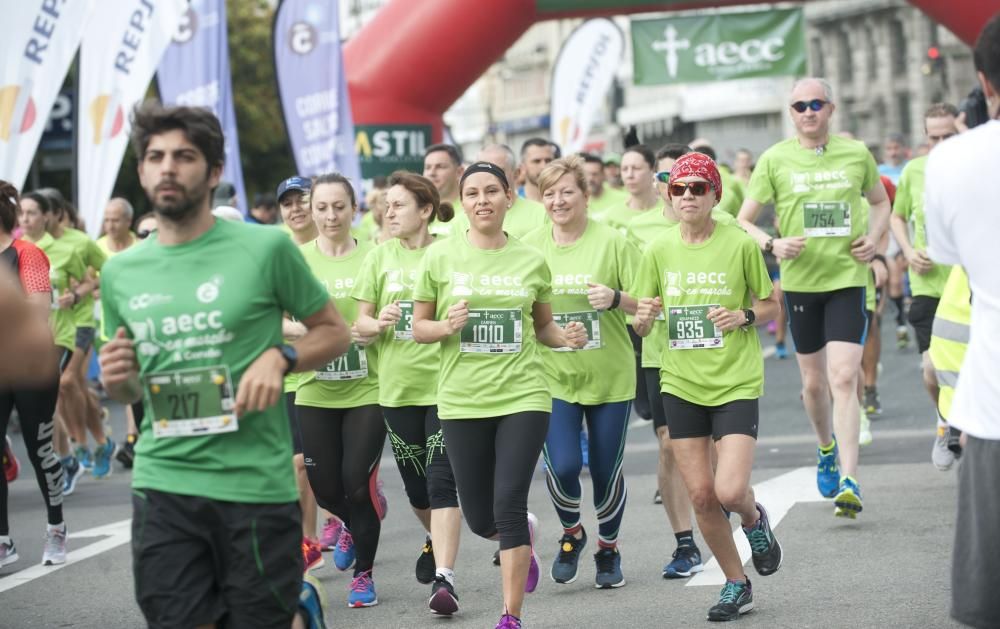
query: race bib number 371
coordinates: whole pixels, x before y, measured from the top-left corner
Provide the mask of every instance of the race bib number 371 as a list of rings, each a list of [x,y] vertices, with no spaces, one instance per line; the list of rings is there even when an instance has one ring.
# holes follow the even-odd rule
[[[668,337],[668,346],[670,350],[695,349],[714,349],[723,347],[723,334],[708,318],[708,313],[718,305],[700,305],[698,306],[668,306],[667,311]]]
[[[363,379],[368,376],[367,356],[365,350],[354,343],[351,343],[346,353],[336,358],[325,366],[323,370],[316,370],[316,380],[323,381],[339,381]]]
[[[153,414],[153,430],[155,438],[196,436],[238,431],[238,421],[235,411],[235,397],[229,369],[225,366],[208,367],[162,372],[144,376],[143,383],[146,398]]]
[[[517,353],[521,351],[522,337],[522,313],[520,309],[478,309],[469,311],[468,319],[461,332],[459,349],[461,353]]]
[[[804,235],[808,237],[842,237],[851,235],[851,211],[850,204],[845,202],[808,202],[803,204]]]

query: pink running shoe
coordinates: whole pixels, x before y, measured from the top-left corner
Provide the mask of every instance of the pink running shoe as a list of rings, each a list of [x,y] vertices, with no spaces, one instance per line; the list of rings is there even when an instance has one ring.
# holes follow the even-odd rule
[[[329,551],[333,549],[339,539],[342,523],[339,518],[331,517],[325,521],[319,541],[319,545],[322,551]]]
[[[20,467],[19,462],[12,449],[9,437],[5,437],[5,442],[2,455],[3,469],[7,483],[11,483],[18,478]]]
[[[308,572],[323,566],[325,562],[322,553],[319,543],[317,541],[307,538],[303,538],[302,543],[302,548],[304,564],[304,572]]]
[[[539,581],[540,571],[539,565],[540,561],[535,549],[536,531],[538,527],[538,522],[537,518],[534,514],[529,512],[527,516],[530,535],[531,549],[531,556],[527,579],[525,586],[525,592],[530,593],[534,592]],[[521,623],[518,621],[518,628]]]

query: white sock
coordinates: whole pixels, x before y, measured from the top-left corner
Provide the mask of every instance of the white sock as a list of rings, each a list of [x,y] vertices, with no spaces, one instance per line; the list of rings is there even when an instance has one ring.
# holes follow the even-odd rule
[[[448,583],[454,587],[455,583],[455,574],[453,570],[445,568],[436,568],[436,576],[443,576]]]
[[[65,521],[55,525],[49,524],[47,526],[47,531],[50,532],[56,531],[65,532],[66,528]]]
[[[0,545],[11,545],[11,540],[10,536],[4,535],[5,536],[0,536]]]

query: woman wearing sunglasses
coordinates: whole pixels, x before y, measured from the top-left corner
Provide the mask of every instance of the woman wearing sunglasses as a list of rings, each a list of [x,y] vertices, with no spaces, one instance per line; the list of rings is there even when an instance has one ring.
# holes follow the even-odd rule
[[[672,166],[669,182],[670,202],[681,223],[651,244],[644,257],[634,291],[640,298],[633,326],[638,334],[647,336],[656,317],[662,312],[667,324],[660,355],[661,392],[672,448],[695,510],[699,528],[727,578],[719,602],[709,610],[708,620],[733,620],[753,608],[752,592],[723,509],[738,515],[749,542],[755,567],[762,576],[775,572],[781,564],[781,548],[773,537],[764,508],[755,501],[750,481],[759,418],[758,399],[763,393],[763,359],[760,341],[752,326],[770,321],[780,311],[761,252],[752,239],[737,227],[718,223],[711,214],[722,195],[721,179],[715,162],[699,152],[682,155]],[[712,460],[713,443],[718,459],[714,472]]]
[[[625,313],[634,314],[636,301],[625,292],[631,287],[640,256],[638,250],[610,227],[587,219],[588,194],[582,158],[574,156],[553,161],[539,174],[538,183],[545,209],[552,223],[526,234],[523,241],[542,252],[553,275],[552,309],[557,322],[581,321],[588,327],[589,343],[580,351],[542,350],[544,372],[553,396],[552,412],[543,452],[547,467],[549,493],[564,530],[550,574],[555,583],[570,584],[577,579],[579,557],[589,539],[580,522],[582,461],[580,441],[584,418],[589,436],[589,468],[593,486],[593,500],[599,525],[595,548],[596,588],[607,589],[625,586],[617,540],[626,502],[626,488],[622,468],[624,445],[635,386],[635,372],[629,369],[608,370],[607,366],[628,364],[632,359],[632,348],[625,322]]]

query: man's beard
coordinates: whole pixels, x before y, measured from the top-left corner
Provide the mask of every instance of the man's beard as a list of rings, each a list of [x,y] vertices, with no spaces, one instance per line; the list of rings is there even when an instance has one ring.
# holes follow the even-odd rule
[[[180,223],[185,222],[195,214],[207,195],[207,186],[199,186],[189,193],[187,189],[174,184],[178,191],[178,198],[168,203],[158,202],[155,189],[152,200],[155,212],[159,215],[173,222]]]

